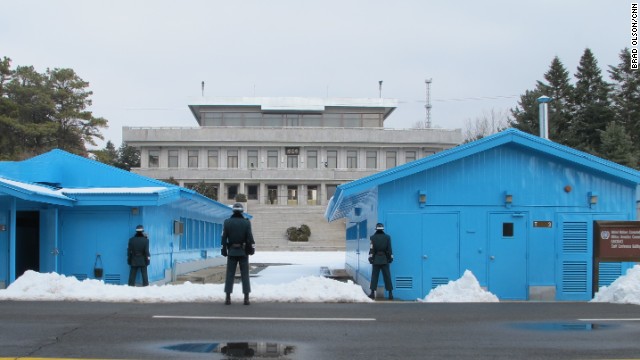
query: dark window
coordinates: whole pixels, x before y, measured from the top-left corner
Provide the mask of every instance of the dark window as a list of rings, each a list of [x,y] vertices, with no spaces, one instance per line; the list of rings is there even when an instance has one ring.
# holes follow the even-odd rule
[[[514,224],[512,223],[503,223],[503,237],[513,237],[514,235]]]

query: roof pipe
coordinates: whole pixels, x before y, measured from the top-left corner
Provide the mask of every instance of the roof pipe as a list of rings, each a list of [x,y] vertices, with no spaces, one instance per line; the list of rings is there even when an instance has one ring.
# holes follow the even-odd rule
[[[553,99],[543,95],[536,100],[539,104],[539,125],[540,137],[549,140],[548,114],[548,103]]]

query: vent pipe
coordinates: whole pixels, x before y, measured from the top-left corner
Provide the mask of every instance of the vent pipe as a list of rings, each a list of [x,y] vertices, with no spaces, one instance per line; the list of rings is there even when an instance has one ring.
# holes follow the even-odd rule
[[[540,137],[545,139],[549,139],[548,113],[548,104],[552,99],[547,96],[542,96],[537,99],[539,106],[539,125]]]

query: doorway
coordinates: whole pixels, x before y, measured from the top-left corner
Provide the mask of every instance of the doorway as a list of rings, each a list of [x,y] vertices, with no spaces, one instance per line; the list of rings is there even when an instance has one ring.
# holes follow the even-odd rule
[[[495,213],[490,215],[489,238],[489,291],[495,294],[500,300],[527,300],[528,296],[527,273],[527,262],[526,251],[527,247],[526,214],[522,213]]]
[[[15,277],[17,278],[24,274],[27,270],[40,271],[40,213],[37,211],[18,211],[16,214],[16,234],[15,271]]]

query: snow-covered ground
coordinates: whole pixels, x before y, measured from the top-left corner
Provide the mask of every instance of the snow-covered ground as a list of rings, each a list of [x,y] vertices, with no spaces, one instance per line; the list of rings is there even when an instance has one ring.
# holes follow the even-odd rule
[[[345,252],[260,252],[250,258],[252,263],[287,264],[270,266],[251,279],[252,291],[251,302],[371,302],[361,287],[351,282],[345,283],[320,276],[321,267],[332,269],[344,269]],[[223,302],[224,292],[222,284],[194,284],[166,285],[143,287],[135,287],[107,284],[99,280],[88,279],[83,281],[54,273],[39,273],[28,271],[6,289],[0,291],[0,300],[13,300],[88,301],[156,303],[169,302]],[[440,286],[433,290],[423,299],[415,299],[420,302],[498,302],[497,297],[481,288],[477,280],[470,271],[465,271],[464,275],[459,279]],[[599,291],[593,301],[640,304],[640,266],[636,266],[610,286]],[[242,294],[240,284],[235,284],[232,301],[241,302]]]

